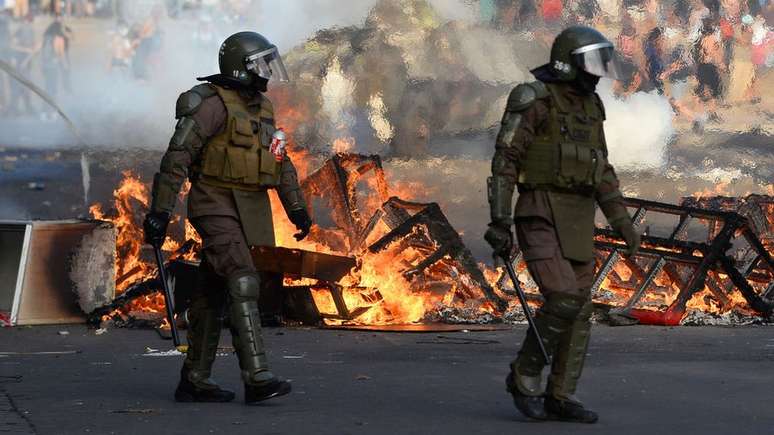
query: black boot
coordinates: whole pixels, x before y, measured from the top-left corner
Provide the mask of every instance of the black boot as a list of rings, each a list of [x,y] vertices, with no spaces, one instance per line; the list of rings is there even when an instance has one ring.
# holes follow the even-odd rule
[[[568,401],[563,401],[548,395],[545,399],[545,410],[549,419],[562,421],[592,424],[598,422],[598,414],[590,410],[585,409],[583,405],[579,403]]]
[[[268,399],[285,395],[291,392],[292,387],[290,382],[276,378],[269,381],[264,384],[256,385],[245,384],[245,404],[250,405],[256,405],[260,402]]]
[[[537,420],[546,420],[548,416],[547,416],[544,405],[542,396],[531,396],[522,393],[517,386],[513,376],[513,371],[506,377],[506,383],[507,391],[512,395],[515,407],[524,415],[529,418]]]
[[[231,402],[235,397],[235,393],[231,391],[221,389],[217,384],[210,382],[206,383],[206,389],[196,385],[189,380],[187,370],[184,368],[181,372],[181,378],[175,393],[175,400],[178,402]]]

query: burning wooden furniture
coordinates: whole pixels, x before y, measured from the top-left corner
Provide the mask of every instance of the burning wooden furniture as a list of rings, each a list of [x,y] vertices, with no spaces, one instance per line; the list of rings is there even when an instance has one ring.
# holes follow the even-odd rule
[[[301,185],[311,216],[323,233],[322,237],[334,249],[351,254],[360,250],[369,230],[368,225],[369,219],[388,198],[388,188],[380,156],[376,155],[344,154],[336,154],[321,167],[302,181]]]
[[[283,286],[285,315],[306,324],[319,324],[324,319],[350,321],[363,314],[370,307],[360,307],[350,310],[344,299],[344,287],[336,283],[357,267],[355,258],[290,248],[258,246],[251,249],[255,265],[261,271],[281,274],[288,280],[316,281],[309,283]],[[320,312],[314,301],[311,290],[328,292],[334,303],[335,313]]]
[[[411,247],[421,258],[407,262],[402,272],[404,279],[422,289],[434,287],[450,292],[450,298],[467,299],[483,296],[497,309],[504,310],[508,303],[496,294],[460,237],[436,203],[420,203],[404,201],[396,197],[388,197],[388,188],[380,157],[355,154],[337,154],[301,183],[313,219],[322,229],[317,235],[333,248],[357,255],[365,253],[378,254],[396,242],[401,252]],[[344,240],[343,246],[337,246],[336,240]]]
[[[685,199],[680,206],[638,199],[626,198],[625,204],[634,210],[634,222],[641,228],[647,224],[640,251],[633,257],[624,256],[625,244],[610,229],[597,229],[595,243],[599,267],[593,289],[595,299],[612,305],[611,312],[631,316],[643,323],[673,325],[679,323],[692,303],[696,305],[711,305],[718,311],[727,311],[741,304],[762,316],[770,316],[774,307],[774,258],[761,239],[771,240],[773,215],[770,209],[753,208],[750,201],[740,202],[748,208],[735,211],[695,207],[712,205],[712,200]],[[754,202],[771,205],[770,199]],[[671,225],[665,223],[665,217],[672,217]],[[648,218],[655,214],[651,224]]]
[[[456,290],[462,298],[476,297],[480,291],[498,310],[504,310],[507,306],[507,302],[494,292],[469,250],[464,244],[459,234],[450,224],[437,203],[424,204],[404,201],[392,196],[374,215],[368,225],[369,233],[381,220],[390,231],[367,248],[372,253],[381,252],[393,243],[400,243],[402,250],[409,247],[426,251],[427,256],[417,263],[412,265],[402,273],[408,280],[418,277],[427,279],[439,274],[455,278],[459,284]]]

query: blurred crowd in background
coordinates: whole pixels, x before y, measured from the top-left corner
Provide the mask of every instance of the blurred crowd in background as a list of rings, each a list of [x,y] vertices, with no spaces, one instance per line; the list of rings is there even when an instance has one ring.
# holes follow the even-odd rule
[[[615,84],[615,92],[622,97],[637,92],[655,92],[666,95],[677,113],[691,120],[705,115],[710,122],[719,122],[718,108],[740,103],[758,103],[765,92],[758,79],[770,71],[774,63],[774,3],[770,0],[524,0],[481,0],[482,12],[496,27],[522,32],[534,33],[535,37],[549,40],[564,26],[578,24],[591,26],[601,30],[615,43],[623,64],[625,77]]]
[[[41,87],[53,98],[71,90],[71,45],[78,42],[78,34],[88,27],[88,20],[108,20],[111,24],[107,35],[103,35],[110,54],[104,65],[107,74],[117,74],[121,79],[150,80],[150,69],[157,63],[164,39],[164,23],[168,20],[183,18],[191,20],[192,37],[211,53],[215,53],[221,39],[228,35],[225,28],[249,22],[250,1],[234,0],[0,0],[0,60],[10,65],[27,78],[41,78]],[[0,73],[0,115],[27,115],[33,113],[30,92],[21,85]],[[44,110],[40,114],[43,119],[54,114]],[[214,27],[223,23],[224,30],[217,33]],[[89,32],[87,37],[99,36]]]
[[[765,93],[759,80],[774,67],[774,2],[766,0],[464,0],[471,8],[476,8],[480,23],[542,41],[548,46],[555,35],[566,25],[581,24],[596,27],[613,40],[623,61],[625,78],[615,84],[614,92],[622,97],[638,92],[655,92],[667,96],[677,114],[692,120],[704,116],[704,121],[721,122],[718,109],[736,104],[758,104]],[[112,23],[106,39],[110,54],[104,66],[107,72],[138,81],[148,80],[164,40],[164,25],[168,20],[183,19],[189,24],[194,42],[208,52],[216,52],[219,43],[235,26],[251,23],[251,14],[260,9],[250,0],[0,0],[0,59],[27,76],[35,71],[46,91],[54,97],[70,89],[70,45],[78,41],[78,27],[67,23],[85,19],[108,20]],[[32,111],[29,92],[0,76],[0,114],[26,114]]]

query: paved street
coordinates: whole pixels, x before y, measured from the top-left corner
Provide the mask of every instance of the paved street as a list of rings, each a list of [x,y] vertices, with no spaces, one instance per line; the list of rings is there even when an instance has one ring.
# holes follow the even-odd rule
[[[308,329],[266,329],[274,371],[293,380],[294,393],[258,407],[247,407],[238,402],[227,404],[177,404],[171,400],[182,356],[146,356],[146,347],[167,351],[170,342],[160,340],[154,331],[112,329],[101,335],[80,325],[71,326],[0,329],[0,433],[79,434],[156,434],[241,433],[264,434],[518,434],[577,433],[613,434],[771,434],[774,430],[774,413],[770,404],[774,389],[774,330],[770,327],[719,328],[596,327],[581,395],[603,417],[597,426],[523,422],[502,387],[507,366],[525,327],[511,331],[455,333],[381,333]],[[226,387],[239,387],[237,360],[226,348],[216,363],[215,377]],[[221,345],[230,347],[225,333]]]

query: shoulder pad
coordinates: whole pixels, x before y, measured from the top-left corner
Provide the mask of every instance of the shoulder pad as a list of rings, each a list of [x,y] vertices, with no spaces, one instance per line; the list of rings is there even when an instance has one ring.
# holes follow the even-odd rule
[[[216,92],[212,86],[208,84],[201,84],[194,87],[190,90],[180,95],[176,103],[176,110],[175,117],[178,119],[196,113],[203,101],[205,99],[216,94]]]
[[[213,85],[208,83],[205,83],[194,86],[190,91],[198,94],[205,99],[216,94],[217,92]]]
[[[176,103],[175,117],[178,119],[196,113],[203,100],[203,99],[198,93],[191,91],[187,91],[179,96]]]
[[[536,93],[536,98],[541,99],[549,97],[550,93],[546,86],[544,82],[538,80],[526,84],[531,87]]]
[[[509,96],[506,108],[506,111],[513,112],[519,112],[527,109],[538,99],[544,98],[549,95],[547,90],[542,82],[533,82],[531,83],[523,83],[516,86],[511,92]]]

